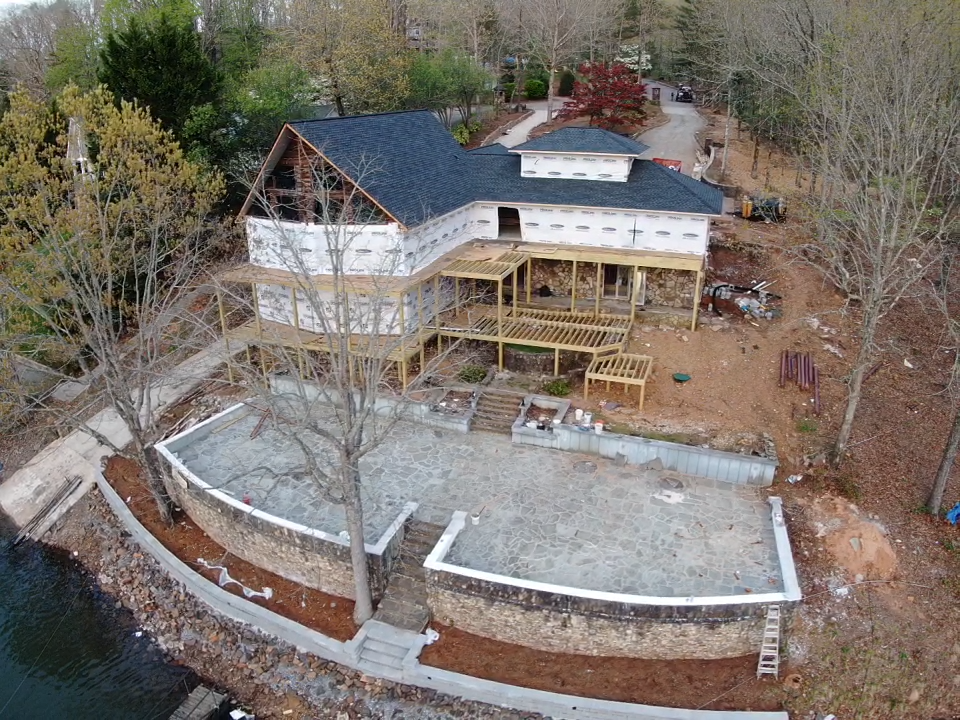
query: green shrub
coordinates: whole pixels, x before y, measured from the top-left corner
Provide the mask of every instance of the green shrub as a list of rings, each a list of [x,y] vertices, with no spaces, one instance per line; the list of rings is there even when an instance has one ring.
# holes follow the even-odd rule
[[[570,383],[564,379],[557,379],[544,383],[543,388],[544,392],[552,396],[560,397],[564,397],[570,394],[571,390]]]
[[[536,79],[531,79],[526,81],[524,89],[526,97],[531,100],[542,99],[547,97],[547,88],[545,83]]]
[[[487,372],[485,367],[474,365],[466,365],[459,370],[457,376],[460,381],[469,384],[476,384],[481,382],[485,379]]]
[[[468,128],[462,124],[457,124],[451,131],[453,136],[460,145],[466,145],[470,139],[470,132]]]
[[[574,74],[570,70],[565,70],[562,74],[560,78],[558,90],[558,95],[565,97],[569,97],[572,96],[574,83],[576,79]]]
[[[480,121],[476,120],[472,120],[468,126],[468,131],[472,134],[477,132],[481,129],[482,125]]]
[[[797,431],[803,434],[815,434],[818,430],[818,425],[817,421],[811,418],[806,417],[799,420],[797,424]]]

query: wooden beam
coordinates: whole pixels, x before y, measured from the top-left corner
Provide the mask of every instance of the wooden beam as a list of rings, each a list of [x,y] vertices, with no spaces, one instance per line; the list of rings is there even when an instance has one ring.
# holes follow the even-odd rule
[[[460,277],[455,277],[455,289],[454,308],[455,318],[459,317],[460,284]],[[439,307],[439,298],[435,298],[435,316],[439,325],[439,313],[437,310]]]
[[[514,268],[513,275],[512,283],[513,287],[512,292],[512,301],[514,313],[516,313],[517,307],[519,290],[518,285],[518,268]]]
[[[636,297],[638,288],[640,284],[638,281],[639,270],[639,266],[634,266],[633,275],[633,281],[630,296],[630,320],[631,326],[634,321],[636,309]]]
[[[257,286],[256,282],[251,284],[253,310],[254,308],[255,325],[258,335],[261,335],[262,331],[261,319],[259,311],[259,304]]]

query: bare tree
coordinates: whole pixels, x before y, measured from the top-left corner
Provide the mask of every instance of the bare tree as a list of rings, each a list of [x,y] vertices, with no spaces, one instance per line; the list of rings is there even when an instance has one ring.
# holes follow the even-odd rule
[[[155,403],[172,355],[190,342],[188,325],[176,322],[201,280],[207,245],[215,234],[210,213],[223,188],[222,181],[185,160],[179,147],[143,110],[124,103],[118,109],[105,89],[84,95],[70,88],[59,99],[60,116],[21,93],[13,95],[11,109],[0,121],[0,171],[7,180],[0,194],[0,265],[1,337],[7,351],[34,352],[74,365],[95,378],[103,400],[125,423],[131,435],[131,450],[115,446],[107,436],[86,424],[83,414],[58,414],[59,421],[87,433],[116,453],[140,462],[162,518],[171,520],[170,502],[152,445],[160,439]],[[7,386],[6,393],[30,392],[28,388]]]
[[[251,257],[259,267],[274,267],[274,285],[255,284],[252,299],[261,368],[246,368],[244,380],[275,429],[300,450],[299,476],[309,479],[325,500],[343,507],[349,538],[355,588],[355,621],[362,625],[373,613],[364,536],[364,481],[360,467],[361,459],[381,444],[403,414],[412,394],[433,381],[447,351],[427,359],[421,349],[441,313],[454,302],[452,288],[436,280],[409,282],[408,274],[428,261],[414,233],[390,238],[388,222],[357,186],[377,170],[376,160],[359,163],[348,180],[320,158],[302,163],[298,192],[283,194],[262,185],[255,190],[257,219],[249,224]],[[234,303],[242,306],[248,296],[236,285],[249,279],[255,283],[260,271],[248,265],[227,275],[231,282],[220,290]],[[408,382],[407,361],[418,361],[420,371]]]
[[[503,15],[517,30],[520,46],[525,48],[527,54],[549,71],[547,104],[548,108],[548,122],[551,118],[555,97],[555,80],[557,71],[588,49],[595,21],[601,14],[597,8],[606,2],[594,0],[504,0]]]

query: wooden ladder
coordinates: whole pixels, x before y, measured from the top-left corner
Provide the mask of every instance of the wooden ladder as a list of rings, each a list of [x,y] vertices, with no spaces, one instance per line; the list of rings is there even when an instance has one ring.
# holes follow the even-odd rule
[[[757,669],[758,680],[762,675],[769,674],[778,679],[779,673],[780,629],[780,622],[781,618],[779,605],[768,605],[767,613]]]

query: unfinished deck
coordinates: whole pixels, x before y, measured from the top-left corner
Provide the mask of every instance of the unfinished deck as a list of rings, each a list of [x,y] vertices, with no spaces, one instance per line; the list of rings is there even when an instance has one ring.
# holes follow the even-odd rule
[[[585,373],[584,388],[584,399],[588,399],[590,381],[605,381],[608,391],[612,382],[622,383],[627,390],[630,385],[640,386],[640,395],[639,410],[643,409],[645,394],[645,384],[652,371],[653,360],[651,356],[622,353],[617,355],[601,357],[595,357]]]

